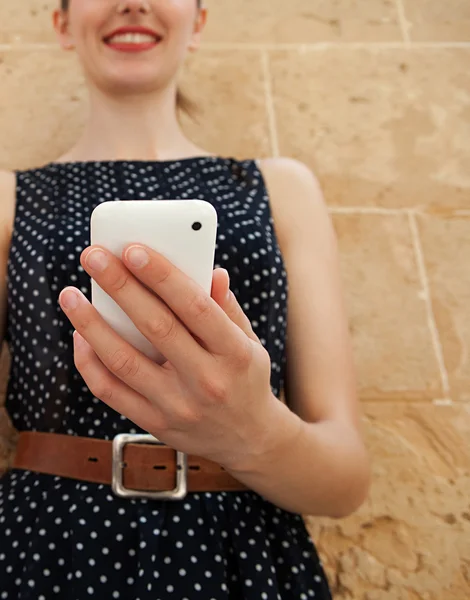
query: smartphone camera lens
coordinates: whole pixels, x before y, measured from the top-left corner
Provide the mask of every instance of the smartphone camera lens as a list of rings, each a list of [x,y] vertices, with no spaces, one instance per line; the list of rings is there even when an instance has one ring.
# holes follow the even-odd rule
[[[192,228],[194,231],[198,231],[202,229],[202,224],[199,222],[195,222],[194,224],[193,222]]]

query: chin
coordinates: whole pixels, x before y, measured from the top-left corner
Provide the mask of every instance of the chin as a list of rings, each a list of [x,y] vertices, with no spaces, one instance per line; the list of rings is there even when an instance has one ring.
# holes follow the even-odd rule
[[[161,75],[154,70],[150,72],[148,69],[124,69],[120,68],[119,72],[115,72],[103,74],[98,78],[94,78],[94,85],[106,93],[110,93],[118,95],[124,95],[156,92],[166,86]]]
[[[149,79],[133,77],[133,78],[118,79],[106,82],[105,87],[107,91],[117,95],[132,95],[156,92],[162,88],[156,83],[154,79],[147,80]]]

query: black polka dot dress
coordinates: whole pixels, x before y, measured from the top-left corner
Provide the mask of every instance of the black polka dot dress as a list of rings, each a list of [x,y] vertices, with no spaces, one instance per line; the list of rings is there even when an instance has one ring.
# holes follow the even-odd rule
[[[272,392],[279,397],[285,369],[287,278],[275,235],[266,188],[256,162],[214,157],[200,157],[177,161],[113,161],[51,164],[38,169],[17,172],[17,203],[14,229],[8,264],[8,308],[6,337],[12,359],[7,391],[7,409],[17,430],[49,432],[111,440],[118,434],[143,432],[91,394],[73,363],[72,327],[57,302],[62,288],[75,285],[91,300],[90,279],[79,263],[80,254],[90,243],[89,221],[92,210],[102,202],[132,199],[203,199],[215,205],[219,219],[216,266],[226,268],[231,275],[231,287],[272,359]],[[253,492],[191,493],[180,502],[117,498],[109,486],[11,469],[0,479],[0,598],[12,600],[82,600],[88,598],[132,600],[275,600],[330,599],[328,585],[318,557],[301,517],[276,507]]]

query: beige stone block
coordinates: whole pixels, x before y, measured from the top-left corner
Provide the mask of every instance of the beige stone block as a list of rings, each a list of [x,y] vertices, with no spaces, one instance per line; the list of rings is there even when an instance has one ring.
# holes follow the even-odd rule
[[[410,33],[412,41],[441,41],[445,42],[470,41],[470,3],[466,0],[403,0],[407,18],[410,24]]]
[[[470,403],[470,272],[468,267],[470,260],[470,213],[468,217],[434,215],[420,216],[418,222],[436,322],[441,341],[453,399]]]
[[[298,51],[276,51],[271,54],[271,67],[281,153],[299,158],[311,166],[319,176],[330,204],[346,206],[417,207],[441,206],[468,207],[470,187],[470,93],[469,48],[451,49],[352,49],[338,47],[324,50]]]
[[[80,70],[72,54],[59,51],[49,51],[45,50],[29,51],[14,50],[0,54],[0,105],[2,109],[0,113],[0,167],[14,169],[34,167],[54,160],[73,144],[81,131],[86,112],[86,94]]]
[[[59,6],[59,0],[1,0],[0,5],[0,43],[12,43],[16,44],[36,42],[46,43],[55,41],[56,39],[52,21],[52,15],[55,8]]]
[[[365,404],[367,441],[373,461],[373,482],[369,500],[356,515],[342,521],[306,518],[313,538],[318,544],[321,557],[329,575],[336,600],[467,600],[469,596],[470,532],[470,511],[468,502],[470,495],[470,407],[394,404]]]
[[[200,111],[197,121],[183,119],[185,130],[198,144],[217,154],[251,158],[264,157],[272,154],[264,89],[264,77],[261,56],[257,51],[240,52],[203,50],[189,62],[182,78],[182,88],[197,105]]]
[[[398,41],[402,39],[398,23],[396,5],[390,0],[375,0],[371,2],[361,2],[353,0],[208,0],[209,17],[205,40],[211,42],[290,43],[312,43],[320,41]]]
[[[360,2],[352,0],[265,0],[205,0],[209,10],[209,19],[204,38],[206,42],[295,43],[310,43],[321,41],[400,41],[401,37],[395,4],[392,0],[375,0],[371,2]],[[56,38],[52,25],[52,13],[60,0],[3,0],[0,4],[0,43],[54,42]]]
[[[360,396],[365,400],[408,400],[441,398],[443,393],[439,371],[428,324],[422,284],[420,280],[410,227],[407,216],[353,215],[335,215],[333,220],[339,241],[342,273],[358,372]]]

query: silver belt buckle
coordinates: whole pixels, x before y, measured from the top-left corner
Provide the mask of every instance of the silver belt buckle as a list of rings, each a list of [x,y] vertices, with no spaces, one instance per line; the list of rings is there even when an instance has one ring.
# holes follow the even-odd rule
[[[113,439],[112,454],[112,487],[113,491],[117,496],[127,498],[133,497],[138,498],[147,498],[161,500],[182,500],[187,494],[187,473],[188,469],[187,460],[187,455],[181,452],[176,452],[176,488],[166,491],[145,491],[129,489],[124,486],[123,481],[123,457],[124,447],[130,443],[141,443],[157,445],[165,445],[152,435],[144,434],[119,434]]]

